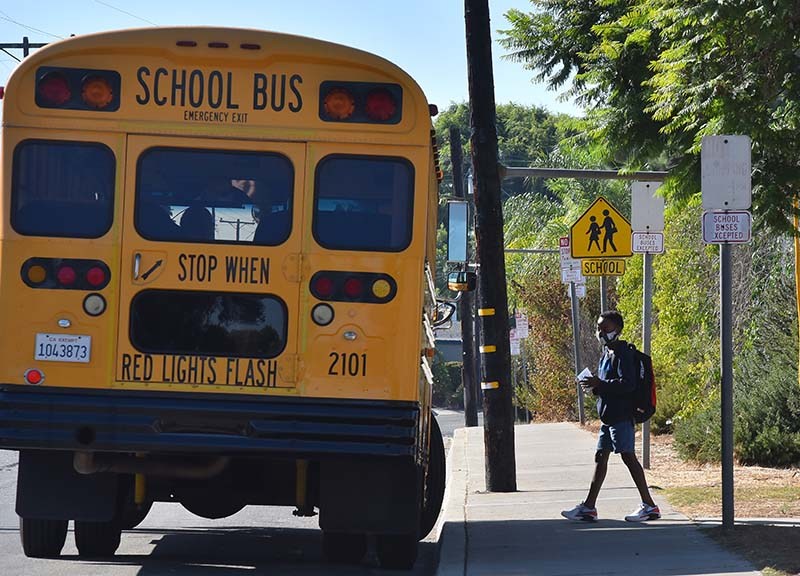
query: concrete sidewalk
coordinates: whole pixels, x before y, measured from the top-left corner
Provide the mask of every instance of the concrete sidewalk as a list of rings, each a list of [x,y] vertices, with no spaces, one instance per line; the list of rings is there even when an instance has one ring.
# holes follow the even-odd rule
[[[612,455],[606,479],[597,504],[599,521],[594,523],[572,522],[560,517],[560,511],[572,507],[585,497],[594,468],[595,437],[571,423],[519,425],[515,429],[517,493],[486,493],[485,486],[483,428],[463,428],[456,431],[448,463],[449,482],[445,502],[438,576],[515,575],[534,574],[538,576],[592,574],[615,575],[702,575],[759,574],[748,563],[729,553],[708,538],[688,519],[671,509],[666,501],[654,494],[662,512],[662,520],[640,524],[624,522],[623,517],[638,506],[640,499],[626,468],[618,456]]]

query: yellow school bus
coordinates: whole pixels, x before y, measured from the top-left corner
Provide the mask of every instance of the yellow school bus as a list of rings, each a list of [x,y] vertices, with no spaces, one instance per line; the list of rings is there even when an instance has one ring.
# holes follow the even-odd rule
[[[113,556],[123,530],[137,525],[153,502],[177,502],[203,518],[225,518],[247,505],[294,505],[296,515],[319,514],[325,552],[332,560],[359,562],[369,534],[375,536],[378,559],[386,567],[410,567],[416,559],[417,543],[435,524],[444,491],[444,453],[441,434],[431,412],[431,371],[435,306],[431,269],[434,261],[439,171],[430,118],[435,111],[413,79],[385,59],[351,48],[307,38],[253,30],[216,28],[160,28],[99,33],[55,42],[22,61],[9,80],[3,96],[0,273],[0,447],[19,451],[17,506],[24,552],[34,558],[60,555],[70,519],[81,556]]]

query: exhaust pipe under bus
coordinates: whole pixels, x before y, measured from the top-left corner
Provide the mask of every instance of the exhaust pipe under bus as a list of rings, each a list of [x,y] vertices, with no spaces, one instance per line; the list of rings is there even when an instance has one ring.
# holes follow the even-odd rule
[[[73,467],[79,474],[86,475],[104,472],[109,472],[125,474],[142,474],[146,476],[155,476],[191,479],[206,479],[217,475],[224,471],[230,462],[230,457],[221,456],[203,460],[191,459],[178,457],[160,458],[143,458],[131,455],[88,452],[75,452],[73,460]]]

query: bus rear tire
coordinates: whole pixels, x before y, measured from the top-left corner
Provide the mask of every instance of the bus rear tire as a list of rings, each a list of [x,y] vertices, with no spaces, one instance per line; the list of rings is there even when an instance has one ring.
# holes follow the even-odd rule
[[[376,536],[376,550],[379,563],[382,568],[389,569],[393,569],[408,570],[412,569],[417,558],[418,550],[418,539],[417,534],[382,534]]]
[[[117,521],[103,522],[79,521],[75,520],[74,525],[75,541],[79,556],[92,558],[109,557],[114,555],[120,544],[121,536],[121,527]]]
[[[421,513],[419,539],[421,540],[427,536],[436,524],[439,516],[443,501],[446,482],[446,458],[442,434],[435,416],[431,413],[430,444],[428,469],[425,479],[425,501]]]
[[[68,526],[68,520],[55,520],[24,518],[20,517],[20,536],[25,556],[33,558],[54,558],[59,556],[65,543]]]
[[[367,551],[367,539],[365,534],[345,533],[323,531],[322,538],[323,555],[330,561],[335,563],[350,564],[355,564],[360,563]]]

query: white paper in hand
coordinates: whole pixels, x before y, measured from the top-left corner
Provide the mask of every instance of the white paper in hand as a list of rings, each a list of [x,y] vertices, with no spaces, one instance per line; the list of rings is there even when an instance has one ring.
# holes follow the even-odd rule
[[[591,377],[592,377],[592,373],[588,367],[586,367],[578,374],[577,379],[578,380],[585,380]]]

